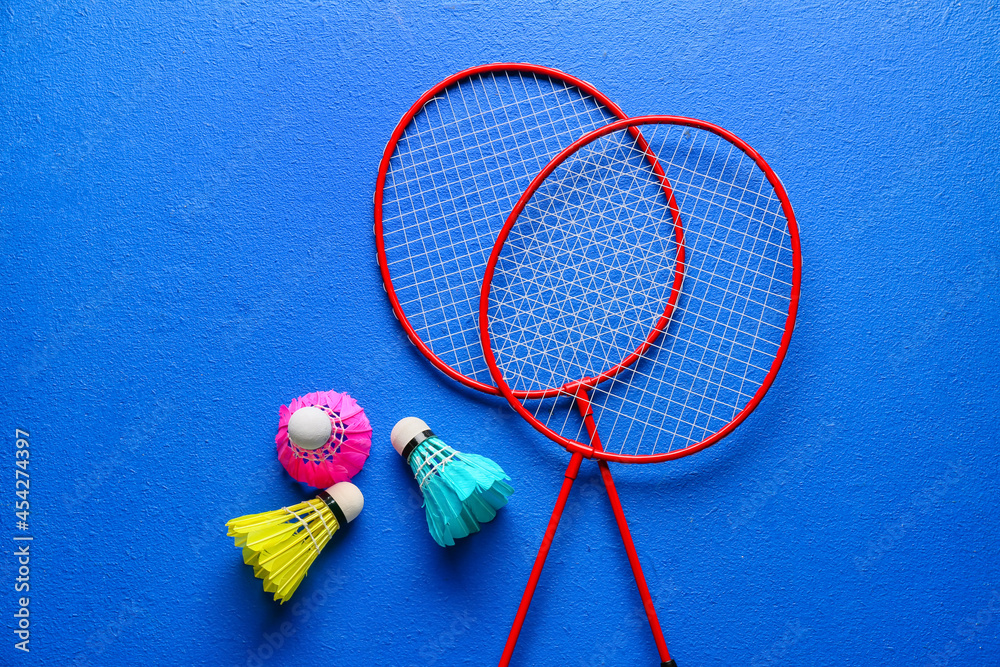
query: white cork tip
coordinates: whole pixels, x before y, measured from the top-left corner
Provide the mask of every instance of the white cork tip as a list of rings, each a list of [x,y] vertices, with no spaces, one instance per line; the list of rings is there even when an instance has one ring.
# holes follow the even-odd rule
[[[393,427],[390,438],[394,449],[401,455],[407,444],[415,437],[429,429],[428,425],[421,419],[414,417],[406,417],[401,420]]]
[[[327,491],[343,512],[348,523],[352,522],[360,513],[364,505],[364,498],[357,486],[350,482],[340,482],[328,488]]]
[[[291,442],[302,449],[315,450],[326,444],[332,433],[332,422],[329,415],[323,410],[314,406],[307,406],[297,410],[291,415],[288,425],[288,434]]]

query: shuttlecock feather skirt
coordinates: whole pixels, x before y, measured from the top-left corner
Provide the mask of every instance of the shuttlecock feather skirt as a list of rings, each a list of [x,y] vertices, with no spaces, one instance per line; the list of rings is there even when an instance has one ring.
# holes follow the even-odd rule
[[[490,459],[479,455],[457,452],[434,435],[421,441],[409,455],[407,461],[422,491],[427,522],[432,537],[440,546],[453,546],[456,540],[480,531],[480,525],[494,519],[499,509],[506,505],[514,489],[504,481],[510,479],[499,465]]]
[[[333,391],[318,391],[293,399],[288,406],[282,405],[279,411],[279,428],[275,439],[279,460],[291,476],[301,482],[320,488],[326,488],[338,482],[350,480],[363,466],[370,453],[372,429],[364,411],[350,395]],[[318,449],[310,450],[298,446],[289,439],[288,425],[292,415],[299,409],[308,406],[320,408],[330,416],[332,423],[332,433],[327,443]]]
[[[255,576],[263,580],[265,592],[274,593],[274,599],[283,603],[293,594],[307,573],[311,565],[333,535],[346,523],[336,504],[325,500],[324,491],[320,496],[287,508],[233,519],[227,523],[229,537],[234,537],[235,545],[242,548],[244,562],[253,567]]]

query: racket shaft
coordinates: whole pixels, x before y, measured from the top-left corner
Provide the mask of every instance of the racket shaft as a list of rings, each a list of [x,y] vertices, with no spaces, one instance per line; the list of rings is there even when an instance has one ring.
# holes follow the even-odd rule
[[[599,467],[634,577],[660,657],[663,663],[667,663],[671,660],[653,603],[623,511],[607,462],[600,460]]]
[[[668,664],[671,660],[641,566],[611,473],[607,462],[599,459],[598,463],[601,474],[633,574],[662,663]],[[587,393],[581,390],[577,395],[577,406],[584,420],[591,444],[596,451],[602,451],[603,449],[593,416],[593,411]]]
[[[557,528],[566,504],[570,491],[578,473],[583,458],[581,453],[574,453],[567,468],[562,486],[536,558],[525,590],[503,651],[499,665],[505,667],[509,665],[521,629]]]

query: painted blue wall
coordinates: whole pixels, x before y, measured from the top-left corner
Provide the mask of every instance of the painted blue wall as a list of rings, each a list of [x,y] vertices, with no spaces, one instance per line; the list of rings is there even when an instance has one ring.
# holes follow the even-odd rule
[[[557,67],[594,83],[628,112],[698,116],[733,130],[761,152],[786,184],[801,224],[804,270],[799,324],[779,379],[757,412],[729,440],[682,462],[615,472],[671,651],[681,665],[996,665],[1000,659],[1000,559],[997,530],[1000,307],[998,9],[981,2],[857,2],[805,7],[766,3],[487,2],[67,3],[0,1],[0,481],[0,639],[0,663],[15,665],[479,665],[497,660],[568,458],[499,403],[456,387],[417,356],[390,313],[377,274],[371,228],[376,165],[393,126],[419,94],[455,70],[491,61],[528,61]],[[374,427],[375,451],[357,481],[368,497],[364,514],[319,560],[292,602],[280,608],[265,595],[224,532],[227,518],[290,504],[308,493],[285,475],[273,452],[279,405],[316,388],[349,391],[366,407]],[[574,491],[516,655],[518,665],[653,665],[656,658],[596,467],[587,465]],[[446,551],[428,537],[413,482],[387,441],[393,422],[410,413],[422,416],[448,440],[501,461],[518,489],[510,505],[484,532]],[[15,651],[14,464],[16,427],[30,432],[31,653]]]

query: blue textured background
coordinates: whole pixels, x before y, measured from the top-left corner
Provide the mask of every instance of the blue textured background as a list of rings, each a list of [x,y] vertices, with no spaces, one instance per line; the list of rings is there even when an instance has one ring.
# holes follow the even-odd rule
[[[14,651],[12,630],[0,634],[0,663],[34,665],[480,665],[497,659],[568,457],[518,420],[503,404],[458,388],[417,356],[392,317],[377,276],[371,227],[376,165],[393,126],[419,94],[453,71],[489,61],[528,61],[557,67],[593,83],[631,114],[657,112],[698,116],[733,130],[761,152],[786,184],[801,225],[805,275],[797,330],[778,381],[755,414],[727,441],[677,464],[614,469],[672,654],[682,667],[713,665],[997,665],[1000,658],[1000,557],[998,553],[1000,189],[997,178],[999,10],[980,2],[858,2],[782,9],[767,3],[691,3],[644,9],[617,2],[445,3],[53,3],[0,1],[0,265],[2,320],[0,391],[0,615],[13,627],[14,429],[31,433],[31,654]],[[225,536],[223,522],[236,515],[288,505],[307,493],[284,474],[272,450],[279,405],[309,390],[348,390],[366,407],[375,429],[374,453],[356,481],[368,497],[364,514],[320,559],[290,604],[275,606]],[[595,465],[587,465],[571,499],[516,655],[517,665],[653,665],[655,654]],[[512,475],[518,492],[496,521],[454,549],[441,550],[428,537],[413,482],[387,441],[393,422],[410,413],[422,416],[450,442],[495,457]]]

